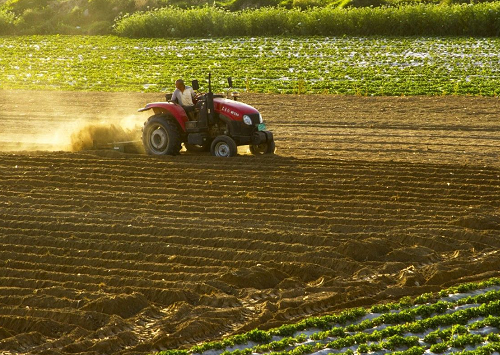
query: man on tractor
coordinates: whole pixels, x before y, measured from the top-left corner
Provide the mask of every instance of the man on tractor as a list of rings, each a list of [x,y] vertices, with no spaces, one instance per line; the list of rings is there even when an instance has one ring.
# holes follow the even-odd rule
[[[186,112],[186,113],[190,120],[194,120],[194,113],[195,109],[193,99],[195,97],[195,93],[192,87],[186,85],[182,79],[178,79],[175,83],[176,88],[172,95],[171,101],[178,104],[182,106]]]
[[[211,73],[208,77],[208,92],[198,93],[194,97],[194,90],[199,90],[199,84],[197,80],[193,80],[192,87],[185,86],[184,82],[180,79],[176,81],[176,90],[172,95],[166,94],[165,101],[149,103],[143,108],[139,109],[139,113],[153,109],[153,113],[144,124],[142,138],[145,150],[148,154],[159,155],[177,155],[181,150],[183,143],[188,151],[210,151],[213,156],[226,157],[231,157],[238,154],[238,146],[248,145],[251,153],[256,155],[265,154],[273,154],[276,149],[272,132],[267,130],[261,115],[257,109],[244,103],[226,98],[222,95],[213,93],[211,87]],[[228,82],[230,89],[232,86],[232,81],[229,77]]]

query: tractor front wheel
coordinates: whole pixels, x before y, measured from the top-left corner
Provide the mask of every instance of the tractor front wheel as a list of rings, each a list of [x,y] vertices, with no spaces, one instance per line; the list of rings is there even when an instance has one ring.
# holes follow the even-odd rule
[[[250,150],[251,153],[255,155],[270,154],[274,154],[275,150],[275,144],[274,140],[271,140],[271,141],[257,145],[251,145],[249,146]]]
[[[144,147],[147,153],[151,155],[178,155],[181,148],[181,139],[179,129],[173,120],[164,115],[153,115],[145,122],[143,130],[142,139]]]
[[[219,157],[232,157],[237,155],[237,146],[234,140],[228,136],[222,135],[215,138],[212,143],[211,148],[211,155]]]

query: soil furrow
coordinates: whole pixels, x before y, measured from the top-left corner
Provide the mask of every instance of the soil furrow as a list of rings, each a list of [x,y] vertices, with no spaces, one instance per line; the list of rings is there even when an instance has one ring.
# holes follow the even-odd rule
[[[306,98],[314,105],[303,111],[304,97],[242,94],[241,100],[259,108],[276,138],[277,152],[272,156],[251,156],[243,146],[233,159],[218,159],[206,153],[159,157],[102,150],[74,152],[34,150],[68,146],[67,142],[44,141],[35,130],[43,125],[47,137],[60,128],[69,134],[77,118],[91,126],[106,116],[116,125],[125,115],[140,126],[148,114],[135,112],[147,102],[161,100],[162,95],[124,93],[4,92],[0,95],[1,113],[0,151],[11,148],[28,150],[0,153],[0,350],[8,353],[68,355],[146,355],[158,350],[182,347],[259,327],[265,328],[350,307],[366,305],[437,290],[456,283],[499,275],[500,219],[500,104],[496,98],[464,97],[350,97],[317,95]],[[24,122],[22,131],[17,123]]]

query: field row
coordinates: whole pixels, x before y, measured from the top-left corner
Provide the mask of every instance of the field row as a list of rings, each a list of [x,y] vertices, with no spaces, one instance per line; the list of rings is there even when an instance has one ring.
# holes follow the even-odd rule
[[[441,284],[441,280],[486,271],[498,257],[490,252],[500,247],[496,234],[500,220],[494,211],[499,202],[498,168],[486,167],[330,160],[317,158],[308,160],[292,159],[278,156],[260,159],[257,166],[253,157],[242,157],[224,161],[207,156],[185,156],[158,158],[89,152],[24,155],[4,154],[0,160],[2,184],[0,211],[0,256],[2,270],[0,294],[0,325],[9,333],[0,347],[6,349],[29,328],[32,332],[30,350],[35,352],[54,342],[61,342],[62,354],[71,351],[69,337],[60,335],[64,328],[83,333],[77,349],[91,351],[87,343],[109,330],[109,336],[128,339],[119,343],[116,338],[109,349],[99,340],[104,352],[123,351],[140,352],[142,342],[148,341],[147,351],[189,343],[225,332],[251,328],[255,323],[271,325],[363,300],[364,295],[383,295],[389,285]],[[173,335],[154,335],[145,328],[145,324],[156,327],[169,325],[170,334],[190,334],[185,340]],[[204,316],[208,323],[186,326],[186,320],[196,316]],[[123,324],[112,331],[108,329],[116,322]],[[230,324],[222,324],[227,316],[235,321]],[[471,257],[477,259],[473,268],[468,264]],[[370,279],[370,286],[361,280]]]
[[[2,152],[0,160],[0,352],[61,355],[147,355],[159,350],[184,348],[248,331],[283,326],[308,317],[382,303],[406,296],[436,291],[459,282],[498,276],[500,215],[499,104],[497,99],[472,97],[381,97],[315,96],[304,104],[304,96],[242,95],[242,100],[258,108],[276,137],[277,155],[254,157],[240,147],[239,155],[231,159],[218,159],[209,155],[183,152],[176,157],[158,157],[102,150],[65,152],[66,140],[74,132],[94,138],[92,127],[109,123],[105,136],[116,139],[111,123],[124,127],[140,126],[148,115],[132,114],[146,102],[156,101],[160,95],[77,92],[30,92],[4,91],[0,98],[7,120],[0,120],[0,145],[5,151],[19,140],[19,149],[53,149],[57,152]],[[298,341],[296,352],[309,349]]]
[[[0,205],[5,212],[4,225],[14,227],[37,224],[49,224],[55,218],[60,219],[60,225],[68,224],[68,231],[86,230],[88,224],[80,219],[83,214],[97,226],[95,232],[113,225],[133,234],[150,233],[158,224],[147,225],[163,213],[162,226],[189,228],[194,221],[199,225],[231,227],[234,215],[243,228],[271,223],[276,227],[296,222],[298,229],[308,229],[310,224],[330,226],[333,233],[336,226],[358,226],[358,230],[382,230],[387,226],[408,226],[424,223],[430,228],[444,218],[451,222],[460,223],[476,217],[474,207],[487,204],[493,207],[498,198],[497,173],[496,169],[445,168],[441,170],[436,167],[409,170],[404,164],[399,164],[398,175],[390,172],[381,179],[372,179],[379,169],[388,169],[388,164],[373,164],[369,167],[361,165],[354,168],[358,172],[348,178],[349,169],[327,163],[302,174],[307,168],[299,165],[277,168],[275,164],[279,159],[262,161],[258,171],[253,172],[242,166],[234,166],[225,173],[201,168],[198,173],[193,163],[184,171],[182,164],[169,163],[163,168],[154,168],[142,173],[136,170],[127,174],[126,163],[120,174],[118,160],[114,168],[108,160],[100,171],[87,174],[79,166],[78,162],[65,163],[56,171],[46,173],[27,162],[17,161],[17,168],[11,169],[4,176],[2,195],[11,200]],[[267,177],[255,185],[247,185],[242,177],[257,176],[265,169],[286,177],[273,184]],[[154,179],[157,175],[169,180],[169,185]],[[194,176],[187,183],[178,179],[185,175]],[[99,212],[89,206],[101,205],[105,212]],[[219,206],[226,206],[225,215],[220,215]],[[267,210],[266,215],[259,215],[259,209]],[[16,213],[9,211],[15,202]],[[24,220],[30,214],[32,222]],[[141,185],[139,192],[136,187],[139,181]],[[429,195],[436,196],[427,201]],[[44,164],[39,158],[37,164]]]
[[[343,169],[336,172],[334,177],[350,180],[355,169],[368,168],[371,160],[390,162],[399,161],[424,164],[435,164],[450,163],[462,165],[498,166],[500,146],[499,100],[492,98],[449,96],[431,98],[421,97],[387,97],[311,96],[307,101],[301,96],[288,96],[284,99],[278,95],[243,94],[241,100],[259,109],[270,130],[274,133],[278,155],[284,159],[264,166],[258,180],[262,188],[271,181],[278,183],[272,174],[279,174],[281,166],[296,165],[297,158],[311,160],[311,170],[303,169],[296,172],[310,177],[301,188],[308,189],[320,182],[314,179],[315,168],[321,168],[323,158],[336,159]],[[97,126],[101,128],[101,134],[109,140],[140,140],[141,126],[148,117],[148,113],[136,113],[137,109],[147,102],[162,100],[164,95],[156,94],[69,92],[45,92],[5,91],[0,99],[8,119],[0,121],[0,150],[72,150],[72,132],[88,139]],[[234,180],[214,183],[213,178],[217,171],[227,169],[224,163],[213,161],[207,162],[204,156],[190,155],[190,161],[204,160],[204,173],[200,180],[206,176],[207,188],[224,189],[232,185]],[[33,158],[28,166],[33,166],[33,170],[24,172],[32,177],[37,173],[46,178],[56,179],[49,166],[40,166]],[[245,147],[240,147],[241,165],[250,165],[254,163]],[[130,157],[122,162],[129,176],[137,176],[133,170],[134,158]],[[121,127],[132,129],[130,136],[122,137],[112,127]],[[120,166],[109,166],[110,182],[119,173]],[[187,162],[178,165],[190,174],[194,172]],[[411,175],[402,171],[397,180],[413,179]],[[359,163],[352,168],[342,162],[356,159]],[[18,129],[15,118],[23,120],[23,130]],[[97,174],[82,167],[81,174]],[[178,176],[168,175],[169,179],[179,180]],[[157,169],[157,174],[169,174]],[[76,157],[76,161],[66,164],[80,164]],[[385,169],[382,164],[377,169]]]
[[[4,69],[0,74],[0,79],[5,89],[34,89],[112,91],[173,91],[175,79],[181,76],[186,80],[199,79],[203,90],[207,90],[206,69],[212,72],[214,90],[227,90],[226,77],[233,76],[236,90],[254,92],[377,95],[444,95],[457,94],[498,96],[499,79],[498,57],[500,42],[497,38],[369,38],[362,37],[334,38],[301,37],[293,38],[177,39],[136,40],[112,37],[58,36],[35,36],[31,37],[3,37],[0,41],[1,54],[0,63]],[[185,65],[186,61],[195,61],[198,65]]]

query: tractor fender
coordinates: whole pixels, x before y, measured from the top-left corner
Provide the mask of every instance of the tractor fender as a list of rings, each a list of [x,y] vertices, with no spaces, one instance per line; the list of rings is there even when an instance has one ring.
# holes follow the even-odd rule
[[[151,103],[148,103],[145,107],[138,109],[138,112],[142,112],[147,111],[152,109],[155,114],[169,114],[174,117],[183,131],[186,130],[185,126],[185,122],[189,120],[185,111],[180,105],[174,103],[168,102],[155,102]]]

